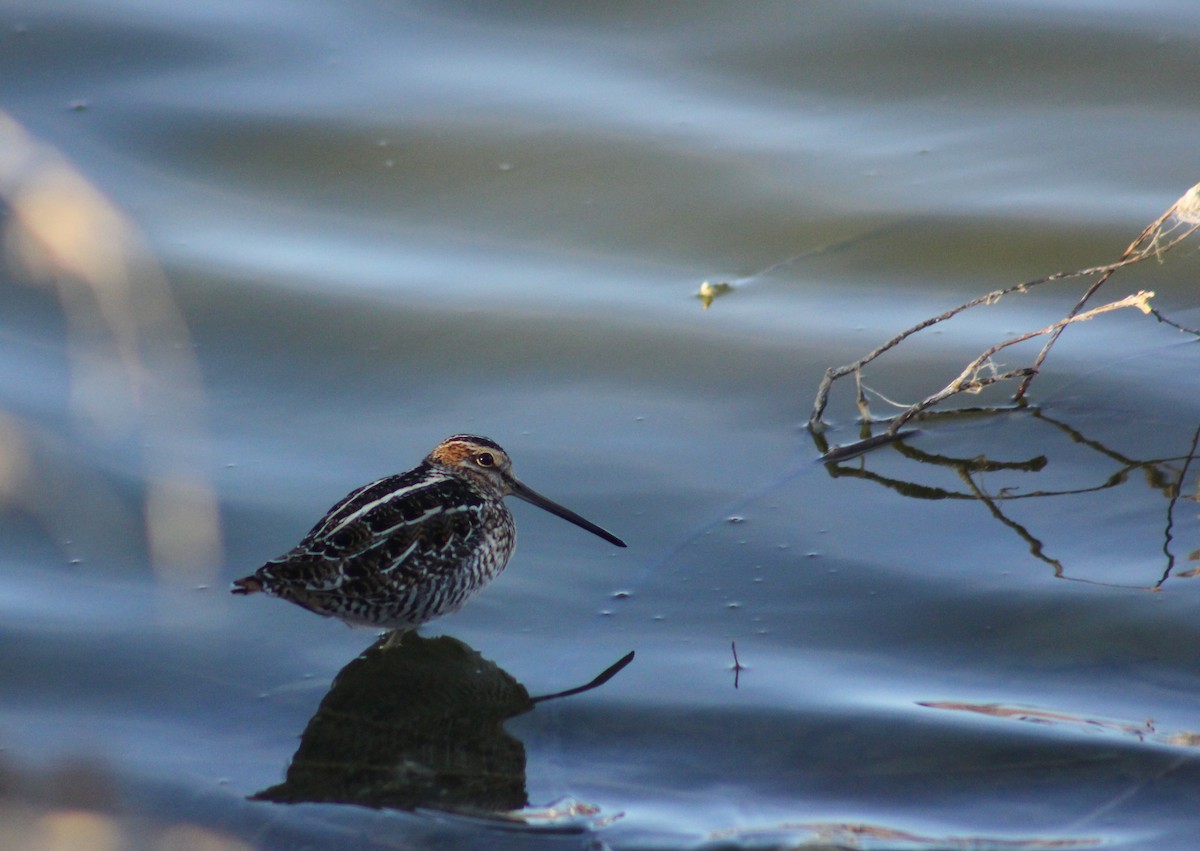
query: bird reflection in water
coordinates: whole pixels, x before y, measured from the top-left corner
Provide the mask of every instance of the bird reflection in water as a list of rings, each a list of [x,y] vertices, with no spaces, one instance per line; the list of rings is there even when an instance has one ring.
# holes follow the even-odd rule
[[[411,633],[389,633],[342,669],[306,728],[282,783],[257,793],[251,799],[287,803],[316,802],[358,804],[376,808],[429,809],[479,816],[498,816],[527,806],[524,744],[504,730],[503,721],[532,710],[537,702],[576,694],[602,685],[633,660],[632,651],[584,686],[541,697],[531,697],[521,683],[466,644],[449,636],[427,638]]]

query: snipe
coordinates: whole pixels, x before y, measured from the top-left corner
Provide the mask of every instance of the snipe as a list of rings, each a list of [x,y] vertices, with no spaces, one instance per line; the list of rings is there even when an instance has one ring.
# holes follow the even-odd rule
[[[292,550],[260,567],[254,574],[235,581],[231,593],[246,594],[263,591],[324,615],[363,625],[393,629],[411,628],[457,609],[504,568],[515,547],[516,529],[503,497],[513,495],[586,529],[616,546],[625,547],[625,542],[575,513],[532,490],[514,477],[509,457],[498,444],[481,436],[458,434],[443,440],[415,469],[384,478],[355,490],[332,508]]]

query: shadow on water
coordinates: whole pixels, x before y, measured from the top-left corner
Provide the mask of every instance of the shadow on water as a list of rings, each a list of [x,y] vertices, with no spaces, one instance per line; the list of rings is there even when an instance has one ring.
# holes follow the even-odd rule
[[[1013,460],[1001,460],[984,453],[966,458],[923,451],[905,440],[913,431],[894,440],[885,435],[873,436],[868,423],[858,445],[873,449],[887,443],[906,459],[919,465],[909,479],[872,471],[864,458],[866,452],[843,458],[816,432],[812,436],[825,461],[826,470],[832,478],[857,478],[883,486],[905,497],[921,500],[962,500],[979,502],[997,522],[1019,537],[1027,546],[1031,555],[1051,568],[1056,578],[1083,583],[1156,591],[1172,578],[1189,578],[1200,574],[1200,564],[1183,571],[1177,570],[1179,557],[1175,551],[1176,515],[1180,499],[1195,500],[1198,494],[1186,494],[1187,478],[1200,446],[1200,423],[1195,427],[1185,453],[1140,459],[1110,447],[1064,420],[1036,408],[1020,409],[1034,423],[1057,433],[1090,456],[1090,468],[1103,479],[1070,487],[1016,485],[1010,477],[1048,475],[1051,458],[1046,452]],[[1165,501],[1161,547],[1164,559],[1161,571],[1150,583],[1126,583],[1102,581],[1074,574],[1065,562],[1049,553],[1049,534],[1014,518],[1010,505],[1021,501],[1082,497],[1127,487],[1139,480]],[[931,469],[951,472],[962,485],[961,490],[918,481],[918,475],[928,475]],[[950,421],[986,415],[986,411],[973,410],[938,414],[935,419]],[[1053,440],[1046,438],[1032,444],[1053,452]],[[1200,562],[1200,550],[1193,550],[1187,557],[1188,562]],[[1000,486],[984,479],[1001,478]]]
[[[427,638],[411,633],[388,633],[342,669],[304,731],[283,783],[258,792],[250,800],[290,803],[338,803],[404,810],[424,809],[494,819],[532,827],[567,829],[594,827],[611,820],[596,807],[573,800],[563,800],[544,808],[528,809],[525,745],[504,729],[504,721],[533,710],[538,703],[582,693],[603,685],[634,659],[631,651],[586,685],[534,698],[518,680],[463,642],[450,636]]]

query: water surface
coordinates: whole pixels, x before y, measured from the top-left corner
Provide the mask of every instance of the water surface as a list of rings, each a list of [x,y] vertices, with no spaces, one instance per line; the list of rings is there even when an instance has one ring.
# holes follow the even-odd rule
[[[822,441],[804,429],[819,377],[908,325],[996,287],[1110,260],[1194,182],[1200,14],[1188,4],[1030,2],[957,3],[545,4],[18,3],[0,9],[0,106],[20,130],[25,160],[4,166],[7,205],[58,155],[137,231],[70,243],[96,269],[116,244],[137,256],[125,285],[89,290],[71,276],[33,286],[18,262],[6,265],[0,338],[1,499],[0,740],[4,748],[6,825],[15,846],[70,829],[138,848],[203,838],[231,848],[551,847],[1192,848],[1197,827],[1196,501],[1197,351],[1191,339],[1130,311],[1068,330],[1022,412],[930,422],[909,441],[831,467],[816,461],[825,446],[859,438],[850,389],[836,391]],[[503,443],[523,480],[630,542],[621,552],[530,506],[515,506],[522,544],[508,571],[462,611],[422,629],[489,671],[515,702],[482,740],[504,755],[505,797],[414,798],[413,784],[352,803],[350,794],[278,793],[307,731],[337,705],[375,637],[270,599],[229,597],[227,583],[288,548],[353,486],[414,465],[442,436],[466,430]],[[1058,319],[1082,289],[1069,281],[979,311],[907,343],[867,373],[868,385],[907,402],[934,391],[989,343]],[[1159,308],[1194,326],[1195,254],[1186,247],[1115,276],[1110,295],[1153,288]],[[637,658],[598,689],[530,706],[521,701],[584,684],[633,649]],[[402,730],[405,712],[365,688],[347,703]],[[343,768],[375,749],[349,720]],[[704,281],[735,284],[706,311],[693,295]],[[397,782],[419,775],[397,755]]]

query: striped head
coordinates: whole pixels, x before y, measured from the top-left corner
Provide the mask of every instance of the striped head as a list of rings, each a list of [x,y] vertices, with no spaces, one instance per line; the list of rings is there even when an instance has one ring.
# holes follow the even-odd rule
[[[465,477],[490,496],[499,499],[510,493],[513,479],[511,462],[506,452],[492,440],[477,435],[459,434],[444,439],[427,455],[426,462],[455,475]]]
[[[484,492],[497,500],[509,495],[515,496],[562,518],[620,547],[627,546],[620,539],[568,509],[541,495],[515,478],[509,456],[498,444],[487,438],[475,435],[458,434],[447,438],[437,445],[425,459],[428,464],[457,476],[465,477]]]

